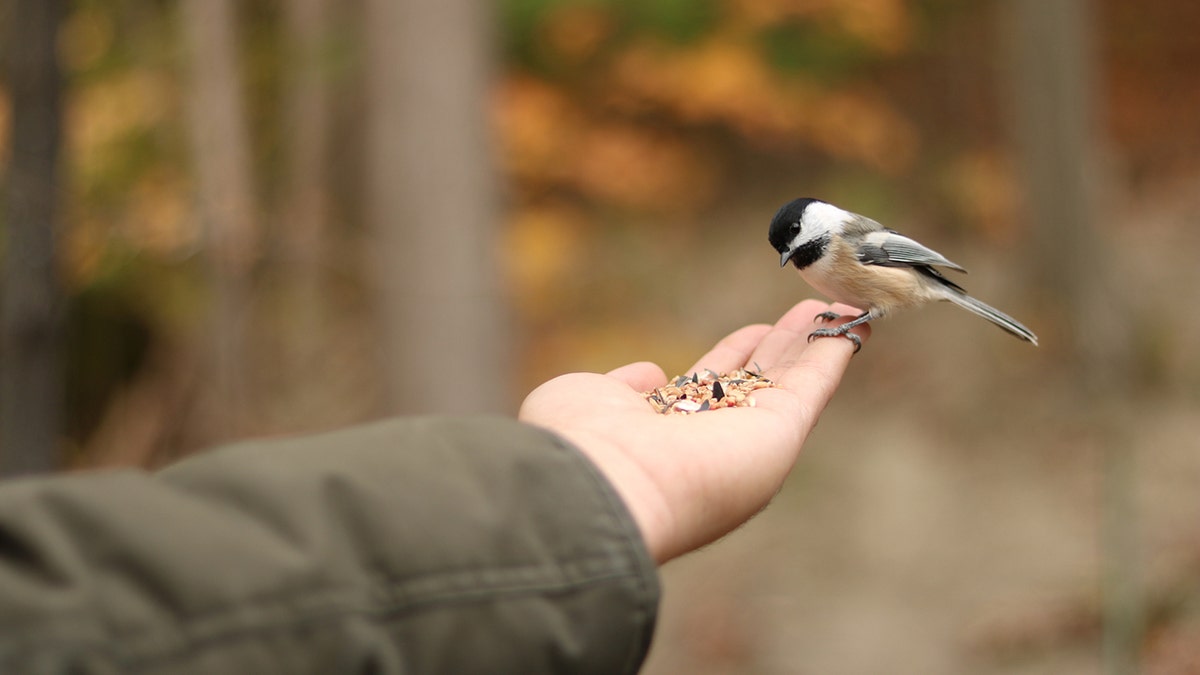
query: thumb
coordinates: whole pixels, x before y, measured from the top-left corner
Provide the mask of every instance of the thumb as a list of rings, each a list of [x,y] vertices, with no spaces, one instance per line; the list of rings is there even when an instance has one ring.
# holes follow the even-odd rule
[[[607,372],[608,376],[618,379],[637,391],[646,391],[665,385],[667,381],[666,373],[656,364],[644,361],[629,364]]]

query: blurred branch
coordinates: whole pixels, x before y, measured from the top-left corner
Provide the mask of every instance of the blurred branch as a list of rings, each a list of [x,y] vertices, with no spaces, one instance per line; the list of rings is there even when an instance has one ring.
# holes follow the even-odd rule
[[[321,58],[325,43],[328,9],[326,0],[291,0],[284,5],[290,56],[286,87],[287,147],[291,157],[281,212],[283,225],[279,230],[286,256],[289,328],[286,332],[288,365],[292,375],[303,377],[320,348],[326,308],[322,282],[326,262],[324,255],[329,201],[327,167],[329,159],[329,89]]]
[[[258,236],[256,224],[255,192],[249,155],[249,139],[237,65],[238,45],[232,0],[185,0],[181,3],[183,27],[190,49],[189,58],[192,156],[198,184],[198,213],[206,229],[214,303],[209,331],[212,341],[212,371],[216,385],[213,401],[216,407],[218,438],[237,436],[247,416],[246,391],[247,310],[251,292],[251,271],[257,258]]]
[[[62,366],[63,294],[59,278],[57,240],[59,213],[59,175],[62,126],[62,75],[56,52],[57,33],[65,4],[59,0],[14,0],[6,37],[9,85],[11,96],[11,155],[8,166],[2,293],[0,297],[0,474],[16,474],[51,470],[57,465],[63,414]]]

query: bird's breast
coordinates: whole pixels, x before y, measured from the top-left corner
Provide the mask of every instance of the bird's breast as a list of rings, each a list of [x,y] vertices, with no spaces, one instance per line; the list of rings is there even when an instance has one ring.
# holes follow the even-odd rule
[[[895,310],[922,304],[927,301],[925,290],[916,272],[909,267],[887,267],[863,264],[858,260],[854,247],[839,239],[829,249],[827,254],[809,266],[800,270],[801,277],[814,289],[833,300],[860,308],[873,310],[877,315],[883,315]]]

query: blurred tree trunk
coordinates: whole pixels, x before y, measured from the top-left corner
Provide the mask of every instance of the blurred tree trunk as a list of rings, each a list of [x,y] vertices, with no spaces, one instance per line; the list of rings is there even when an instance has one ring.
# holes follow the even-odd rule
[[[252,412],[248,410],[246,340],[247,316],[251,293],[251,273],[257,257],[258,237],[256,225],[255,192],[249,155],[249,141],[237,62],[236,17],[232,0],[183,0],[181,6],[184,32],[190,47],[190,122],[193,164],[198,185],[198,214],[205,227],[214,301],[210,325],[211,373],[215,386],[208,404],[215,416],[212,441],[236,436],[243,432]]]
[[[368,0],[366,7],[368,54],[367,215],[382,324],[384,366],[392,411],[455,413],[509,409],[510,339],[497,271],[497,188],[488,130],[492,4],[484,0]]]
[[[61,98],[62,76],[56,53],[56,36],[65,5],[59,0],[14,0],[10,6],[10,24],[5,30],[11,117],[5,234],[0,324],[0,473],[8,475],[52,470],[59,462],[59,441],[63,417],[62,363],[63,303],[56,250],[62,110]]]
[[[290,64],[286,95],[287,143],[291,156],[282,208],[283,224],[279,231],[287,260],[287,314],[290,324],[287,331],[288,368],[296,381],[303,381],[322,346],[326,311],[323,281],[325,267],[325,231],[329,205],[327,166],[329,159],[329,89],[323,62],[328,10],[326,0],[289,0],[285,6],[289,44]]]
[[[1128,316],[1122,310],[1120,291],[1106,262],[1112,258],[1103,216],[1111,205],[1100,201],[1109,194],[1104,167],[1106,145],[1098,112],[1104,109],[1091,0],[1014,0],[1000,5],[1006,13],[1010,95],[1005,97],[1014,101],[1013,129],[1019,157],[1020,176],[1035,239],[1034,272],[1036,281],[1056,302],[1051,309],[1069,343],[1061,356],[1073,360],[1077,375],[1092,390],[1120,388],[1127,384],[1129,351]]]
[[[1127,430],[1137,426],[1129,416],[1126,394],[1133,383],[1129,302],[1121,296],[1122,288],[1113,275],[1113,259],[1103,217],[1113,204],[1100,201],[1112,195],[1104,168],[1106,145],[1098,112],[1104,109],[1095,27],[1094,4],[1089,0],[1014,0],[1001,4],[1006,17],[1015,132],[1027,209],[1036,235],[1035,277],[1046,295],[1054,298],[1053,310],[1066,343],[1056,351],[1070,369],[1078,399],[1103,465],[1102,518],[1102,593],[1104,605],[1103,658],[1105,673],[1120,675],[1137,672],[1143,621],[1135,503],[1136,469]]]

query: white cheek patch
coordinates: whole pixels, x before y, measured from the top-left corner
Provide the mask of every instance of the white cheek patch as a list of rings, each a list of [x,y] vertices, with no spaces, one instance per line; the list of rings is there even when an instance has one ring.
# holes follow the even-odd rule
[[[803,240],[811,240],[841,232],[845,224],[851,217],[850,213],[831,204],[820,202],[814,202],[805,209],[802,222],[802,230],[799,237]]]

